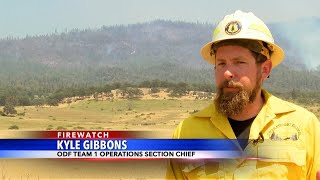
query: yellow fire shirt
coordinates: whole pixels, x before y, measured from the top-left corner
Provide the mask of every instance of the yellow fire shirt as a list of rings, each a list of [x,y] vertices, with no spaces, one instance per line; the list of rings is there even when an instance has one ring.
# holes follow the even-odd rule
[[[167,179],[271,179],[315,179],[317,170],[320,170],[320,123],[314,114],[301,107],[277,98],[263,90],[263,94],[266,102],[253,122],[250,129],[249,139],[258,141],[249,141],[243,152],[245,156],[250,158],[228,159],[184,161],[172,160],[168,161],[167,174]],[[174,133],[173,138],[182,139],[192,139],[201,138],[212,139],[237,139],[226,117],[219,113],[212,104],[206,108],[192,115],[180,123]]]

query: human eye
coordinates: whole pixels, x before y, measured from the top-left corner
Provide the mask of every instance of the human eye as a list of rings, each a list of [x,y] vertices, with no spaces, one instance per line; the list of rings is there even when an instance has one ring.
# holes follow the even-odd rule
[[[225,62],[219,62],[218,61],[217,66],[224,66],[225,64]]]
[[[242,60],[239,60],[235,62],[238,64],[246,64],[246,62]]]

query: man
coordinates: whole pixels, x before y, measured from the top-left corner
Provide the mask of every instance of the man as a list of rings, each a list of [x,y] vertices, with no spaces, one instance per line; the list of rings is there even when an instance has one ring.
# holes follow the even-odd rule
[[[262,89],[263,81],[268,78],[273,68],[280,64],[284,56],[283,50],[275,44],[272,36],[267,26],[253,14],[238,11],[226,16],[217,26],[213,34],[213,40],[204,46],[201,51],[203,58],[215,66],[217,93],[213,104],[203,110],[198,112],[181,122],[174,134],[174,138],[245,139],[245,143],[239,143],[239,148],[245,154],[244,158],[219,160],[205,160],[185,161],[171,160],[168,164],[167,179],[316,179],[317,172],[320,168],[320,125],[315,115],[299,106],[279,99]]]

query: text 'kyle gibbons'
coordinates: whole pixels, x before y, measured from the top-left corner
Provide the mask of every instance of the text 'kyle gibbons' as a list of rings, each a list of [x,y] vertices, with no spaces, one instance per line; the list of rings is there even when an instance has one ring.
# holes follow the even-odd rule
[[[66,131],[59,131],[57,134],[57,138],[69,139],[80,139],[78,138],[85,139],[104,139],[109,138],[109,132],[103,131],[70,131],[72,132]]]

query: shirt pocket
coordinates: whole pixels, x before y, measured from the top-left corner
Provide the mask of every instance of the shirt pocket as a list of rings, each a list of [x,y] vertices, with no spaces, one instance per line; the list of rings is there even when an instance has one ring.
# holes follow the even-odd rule
[[[305,179],[306,173],[306,151],[300,149],[296,146],[287,142],[274,142],[271,144],[267,144],[263,145],[263,143],[258,146],[257,153],[258,157],[257,168],[257,176],[260,178],[264,178],[287,179]]]
[[[200,162],[186,163],[182,164],[181,169],[185,177],[187,177],[187,179],[196,179],[200,180],[205,179],[223,179],[224,177],[224,172],[220,170],[219,172],[219,163],[217,162],[210,162],[202,161]]]

